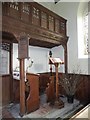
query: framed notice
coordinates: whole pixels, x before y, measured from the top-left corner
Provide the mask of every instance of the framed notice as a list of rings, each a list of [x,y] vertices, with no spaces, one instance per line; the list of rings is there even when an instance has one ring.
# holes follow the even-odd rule
[[[24,59],[30,57],[28,55],[29,41],[27,36],[23,36],[22,38],[21,36],[18,44],[18,58],[20,59]]]

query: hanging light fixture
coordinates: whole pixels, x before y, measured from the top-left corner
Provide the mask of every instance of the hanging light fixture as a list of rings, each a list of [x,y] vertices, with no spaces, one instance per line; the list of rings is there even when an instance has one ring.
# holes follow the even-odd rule
[[[55,2],[55,4],[59,2],[61,0],[54,0]]]

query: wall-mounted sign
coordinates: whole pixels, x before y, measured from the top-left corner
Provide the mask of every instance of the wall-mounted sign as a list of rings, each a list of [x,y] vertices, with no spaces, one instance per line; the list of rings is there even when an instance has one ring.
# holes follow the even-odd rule
[[[28,54],[28,49],[29,51],[28,47],[29,49],[29,43],[28,36],[24,36],[20,37],[20,39],[18,45],[18,58],[20,59],[24,59],[29,57]]]

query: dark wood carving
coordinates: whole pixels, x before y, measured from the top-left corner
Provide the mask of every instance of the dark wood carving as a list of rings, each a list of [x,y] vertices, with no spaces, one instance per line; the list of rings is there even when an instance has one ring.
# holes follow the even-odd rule
[[[51,16],[49,16],[49,30],[54,31],[54,18]]]
[[[24,33],[22,33],[22,36],[21,34],[20,39],[18,43],[18,58],[20,59],[24,59],[29,57],[28,54],[29,43],[28,36],[24,35]]]
[[[27,73],[26,77],[29,83],[30,87],[30,89],[28,97],[26,101],[26,105],[27,113],[29,113],[39,108],[40,101],[39,94],[39,76],[35,74],[33,74]]]
[[[10,44],[8,43],[3,42],[5,43],[0,43],[0,48],[3,50],[9,51],[10,53]]]
[[[67,20],[66,20],[60,16],[59,16],[53,12],[52,12],[39,4],[34,2],[26,3],[19,2],[15,3],[16,2],[10,3],[12,2],[6,2],[8,3],[3,3],[2,9],[3,7],[2,13],[3,11],[2,20],[3,22],[2,27],[2,31],[11,33],[17,37],[18,37],[21,32],[25,32],[25,33],[30,35],[31,37],[29,44],[35,46],[45,47],[50,48],[61,45],[66,46],[67,46],[67,42],[68,38],[66,32],[66,24]],[[67,70],[67,50],[65,50],[65,69],[65,73]]]
[[[18,3],[14,2],[12,3],[8,3],[8,15],[12,16],[13,18],[18,19],[19,15],[19,3],[17,2]]]
[[[42,11],[41,14],[41,27],[46,28],[47,28],[47,14],[46,13]]]
[[[34,36],[35,39],[37,38],[41,40],[43,40],[44,39],[40,39],[37,35],[35,38],[35,34],[36,36],[37,34],[41,37],[43,37],[44,34],[42,33],[46,33],[45,37],[45,41],[52,43],[56,45],[60,45],[62,42],[61,43],[61,38],[65,38],[67,37],[66,32],[66,20],[63,18],[50,11],[49,10],[34,2],[26,3],[18,3],[20,2],[14,3],[16,2],[12,3],[8,2],[9,3],[3,3],[3,21],[3,31],[7,30],[14,33],[16,32],[17,34],[24,31],[26,33],[32,35],[32,39]],[[38,29],[39,33],[35,32],[35,29]],[[52,40],[51,42],[47,41],[47,38]],[[58,39],[59,43],[57,43],[57,41]],[[65,41],[67,40],[62,39]],[[20,26],[19,28],[17,27]],[[47,47],[46,45],[45,47]],[[49,35],[50,34],[52,35]]]
[[[32,9],[32,24],[39,26],[40,26],[40,16],[39,18],[40,14],[39,16],[40,12],[38,8],[37,10],[37,8],[33,6]]]
[[[60,21],[57,19],[55,19],[55,32],[59,33],[60,29]]]
[[[19,6],[22,8],[21,13],[21,20],[27,23],[31,22],[30,21],[31,9],[30,5],[27,3],[23,3]]]
[[[60,32],[62,35],[66,35],[66,28],[65,25],[66,27],[66,22],[62,19],[60,21]]]

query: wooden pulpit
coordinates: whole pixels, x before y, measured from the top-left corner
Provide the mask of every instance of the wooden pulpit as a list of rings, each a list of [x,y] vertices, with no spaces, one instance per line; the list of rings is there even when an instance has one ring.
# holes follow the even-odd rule
[[[60,100],[59,95],[59,89],[58,91],[59,85],[58,72],[58,68],[59,64],[64,64],[64,62],[59,58],[51,58],[53,57],[49,58],[49,64],[51,64],[55,65],[56,79],[56,92],[55,105],[59,108],[60,108],[64,107],[64,103]]]

